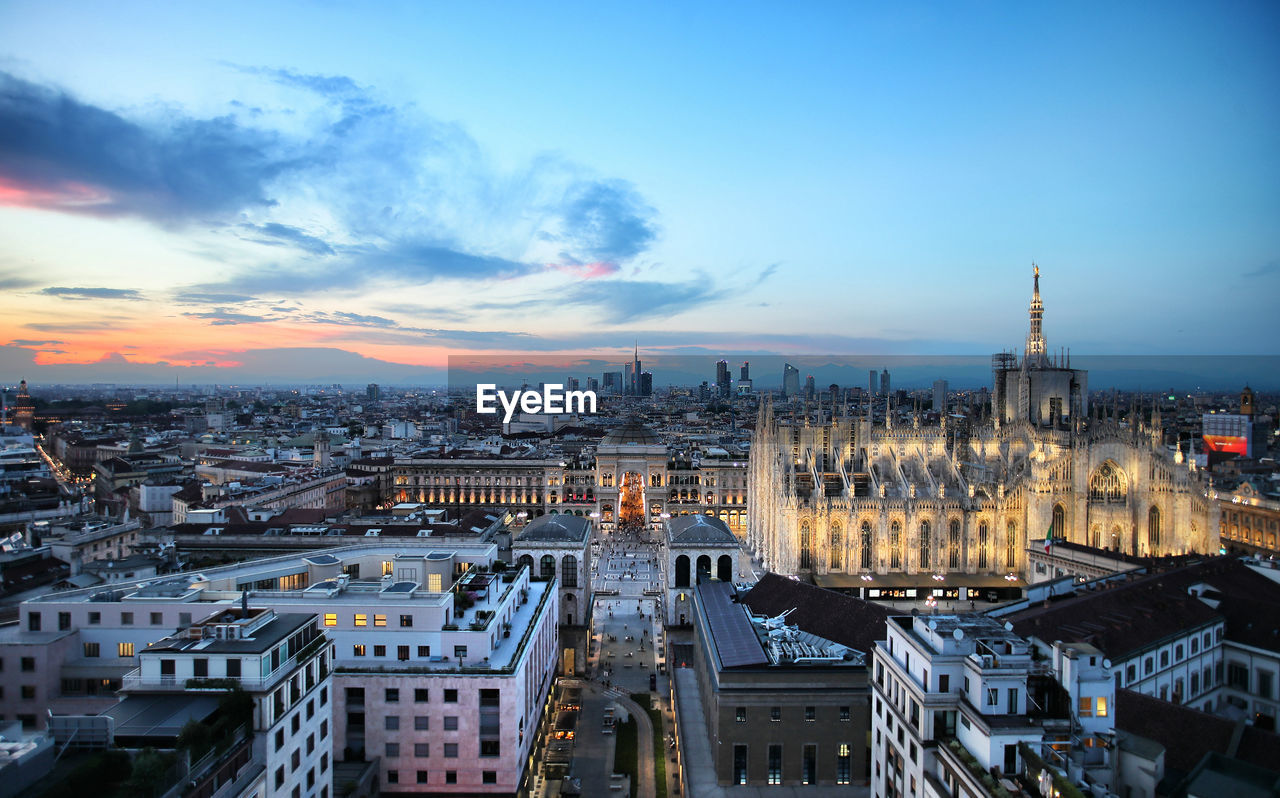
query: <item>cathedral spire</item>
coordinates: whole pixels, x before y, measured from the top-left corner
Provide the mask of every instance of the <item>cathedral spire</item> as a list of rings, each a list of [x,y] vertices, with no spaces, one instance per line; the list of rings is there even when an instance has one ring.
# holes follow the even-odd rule
[[[1046,355],[1046,345],[1042,330],[1043,306],[1040,295],[1039,284],[1039,266],[1033,263],[1033,295],[1029,309],[1030,327],[1025,350],[1025,360],[1034,363],[1039,363],[1043,361]]]

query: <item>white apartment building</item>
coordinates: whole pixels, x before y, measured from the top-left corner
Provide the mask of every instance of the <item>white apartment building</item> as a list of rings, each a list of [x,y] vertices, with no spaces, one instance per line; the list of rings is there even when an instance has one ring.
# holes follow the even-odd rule
[[[235,607],[272,610],[281,616],[314,615],[332,650],[331,685],[319,723],[328,720],[327,749],[331,761],[380,757],[381,791],[513,795],[519,787],[556,669],[558,610],[555,578],[535,577],[527,567],[506,568],[493,544],[447,542],[440,547],[373,544],[337,547],[318,553],[282,556],[192,573],[43,596],[22,604],[19,624],[0,629],[0,671],[5,675],[0,714],[32,728],[44,728],[46,707],[55,714],[84,715],[106,711],[116,704],[115,690],[153,683],[142,657],[149,647]],[[272,771],[268,776],[268,794],[277,794]],[[261,678],[242,669],[240,680]]]
[[[1030,645],[992,618],[974,615],[931,615],[888,618],[886,640],[875,645],[873,670],[872,745],[873,749],[872,795],[881,798],[919,796],[986,795],[989,791],[982,783],[993,767],[1005,774],[1015,773],[1021,766],[1019,743],[1030,743],[1037,751],[1046,735],[1071,741],[1070,711],[1064,706],[1052,706],[1052,692],[1043,681],[1033,682],[1031,672],[1046,673],[1043,667],[1034,668]]]

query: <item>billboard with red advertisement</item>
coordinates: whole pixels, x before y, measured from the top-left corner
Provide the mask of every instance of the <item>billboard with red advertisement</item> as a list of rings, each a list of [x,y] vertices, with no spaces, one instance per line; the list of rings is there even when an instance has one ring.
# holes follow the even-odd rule
[[[1245,415],[1213,413],[1202,416],[1202,433],[1205,453],[1233,454],[1245,457],[1251,456],[1251,419]]]

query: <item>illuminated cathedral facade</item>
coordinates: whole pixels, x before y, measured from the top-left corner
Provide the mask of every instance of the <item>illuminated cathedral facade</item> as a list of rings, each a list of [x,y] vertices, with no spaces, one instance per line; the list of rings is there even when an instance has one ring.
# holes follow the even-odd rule
[[[1216,549],[1217,507],[1206,496],[1207,484],[1191,460],[1165,448],[1158,410],[1145,421],[1135,406],[1122,422],[1118,406],[1088,407],[1087,372],[1070,368],[1067,357],[1051,358],[1044,343],[1037,268],[1027,349],[1022,358],[1006,354],[993,356],[993,410],[989,417],[922,425],[917,414],[907,426],[874,422],[868,417],[776,413],[770,401],[761,404],[749,466],[747,542],[772,572],[816,577],[831,574],[1022,574],[1028,545],[1047,536],[1144,556]]]

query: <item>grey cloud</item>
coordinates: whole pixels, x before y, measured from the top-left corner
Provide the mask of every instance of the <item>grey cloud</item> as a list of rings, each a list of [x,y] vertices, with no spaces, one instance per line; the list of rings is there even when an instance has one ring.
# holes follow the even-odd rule
[[[183,316],[200,319],[207,320],[214,326],[225,326],[249,323],[257,323],[278,320],[278,317],[241,313],[228,310],[224,308],[218,308],[213,310],[201,312],[183,312]]]
[[[231,118],[198,119],[176,115],[165,125],[146,127],[107,110],[83,103],[62,91],[40,86],[0,71],[0,175],[18,185],[58,199],[33,201],[62,211],[100,215],[137,215],[165,223],[252,206],[273,206],[266,184],[283,172],[301,165],[280,153],[280,142],[274,134],[241,126]]]
[[[1254,278],[1265,277],[1280,274],[1280,260],[1273,260],[1241,275],[1246,278]]]
[[[64,342],[60,340],[44,340],[22,339],[14,339],[8,342],[8,346],[33,347],[39,347],[44,346],[59,345]]]
[[[12,272],[0,272],[0,290],[20,290],[33,287],[38,284],[38,281]]]
[[[113,299],[135,301],[139,301],[145,298],[139,291],[131,289],[118,289],[99,287],[65,287],[53,286],[41,289],[40,294],[78,300],[97,299]]]

